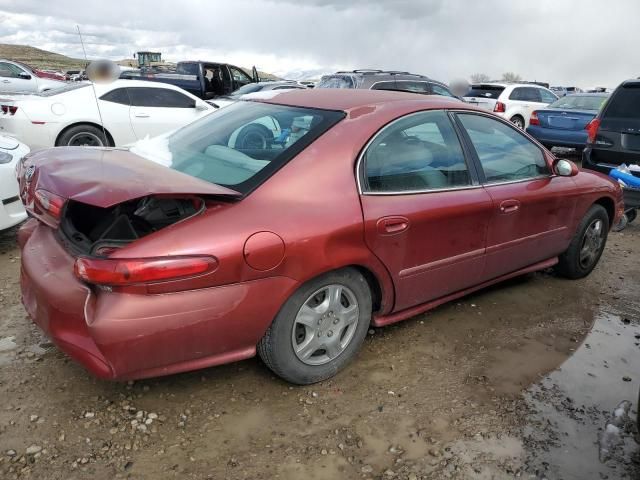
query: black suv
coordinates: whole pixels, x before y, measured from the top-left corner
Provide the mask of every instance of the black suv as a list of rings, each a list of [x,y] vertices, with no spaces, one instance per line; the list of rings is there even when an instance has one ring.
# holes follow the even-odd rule
[[[596,170],[606,174],[612,169],[624,163],[629,164],[640,164],[640,79],[626,80],[615,90],[596,117],[586,127],[588,134],[587,145],[583,152],[582,167],[589,169]]]
[[[408,72],[375,70],[354,70],[352,71],[340,71],[333,74],[323,76],[315,88],[369,89],[376,90],[391,90],[430,95],[431,94],[440,95],[457,98],[444,83],[437,81],[425,76],[417,74],[412,74]]]

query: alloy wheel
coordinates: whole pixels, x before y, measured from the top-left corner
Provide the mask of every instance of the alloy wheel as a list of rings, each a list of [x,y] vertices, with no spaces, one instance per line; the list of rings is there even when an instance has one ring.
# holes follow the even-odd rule
[[[67,144],[69,146],[97,146],[99,147],[104,146],[102,139],[96,135],[90,132],[81,132],[72,136],[69,140]]]

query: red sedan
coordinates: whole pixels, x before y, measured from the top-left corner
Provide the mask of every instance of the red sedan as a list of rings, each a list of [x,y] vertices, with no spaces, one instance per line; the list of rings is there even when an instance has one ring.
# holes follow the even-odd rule
[[[381,91],[291,90],[228,106],[166,137],[144,141],[130,149],[56,148],[31,154],[19,166],[21,197],[32,217],[18,233],[22,252],[22,295],[26,311],[60,348],[101,378],[128,379],[165,375],[245,359],[258,354],[275,373],[292,383],[307,384],[329,378],[354,358],[369,328],[397,322],[504,279],[551,267],[570,279],[587,276],[599,261],[609,230],[623,209],[620,187],[600,174],[579,171],[573,163],[556,158],[525,133],[502,119],[453,99]]]

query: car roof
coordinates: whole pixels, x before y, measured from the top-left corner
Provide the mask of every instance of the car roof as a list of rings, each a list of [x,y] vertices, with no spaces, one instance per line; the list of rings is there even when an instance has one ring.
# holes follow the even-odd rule
[[[640,79],[630,79],[623,82],[622,82],[621,86],[626,87],[640,87]]]
[[[412,104],[429,105],[425,108],[467,107],[468,105],[455,98],[438,95],[426,95],[397,91],[358,89],[307,89],[273,90],[268,92],[251,94],[247,95],[246,100],[300,107],[340,111],[347,111],[364,107],[373,107],[378,104],[392,102],[407,102]]]

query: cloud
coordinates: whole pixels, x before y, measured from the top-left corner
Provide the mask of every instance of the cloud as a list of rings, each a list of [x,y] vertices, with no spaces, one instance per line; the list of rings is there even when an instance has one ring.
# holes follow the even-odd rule
[[[447,81],[481,72],[498,79],[505,71],[515,71],[525,78],[558,84],[583,86],[600,85],[614,86],[626,78],[636,76],[640,70],[633,47],[640,42],[640,29],[636,28],[636,20],[640,15],[640,2],[627,0],[605,3],[600,0],[516,2],[505,0],[485,0],[478,2],[447,0],[310,0],[306,1],[282,0],[261,1],[237,0],[233,2],[146,0],[119,2],[59,0],[52,2],[37,0],[0,0],[0,42],[23,43],[78,57],[83,55],[76,34],[76,25],[81,25],[89,57],[129,58],[136,50],[159,50],[168,60],[203,59],[228,62],[247,67],[257,65],[261,70],[281,72],[363,68],[375,68],[407,70]]]

